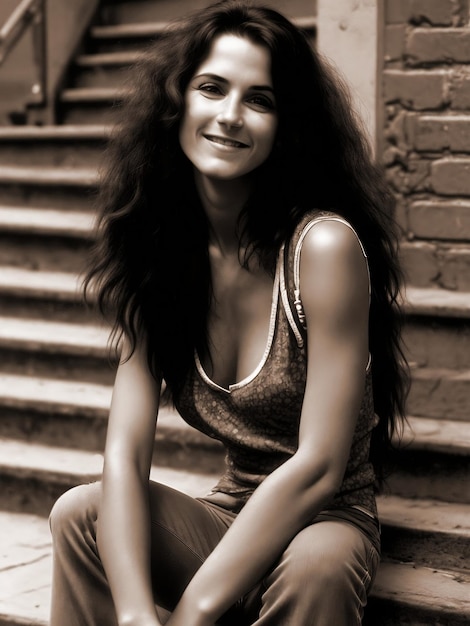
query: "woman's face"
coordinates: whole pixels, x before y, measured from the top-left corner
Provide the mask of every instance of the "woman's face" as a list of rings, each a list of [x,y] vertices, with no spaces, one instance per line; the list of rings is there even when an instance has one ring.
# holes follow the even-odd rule
[[[219,180],[233,180],[250,174],[266,160],[271,152],[275,138],[278,123],[276,104],[271,75],[271,60],[269,50],[245,38],[225,33],[214,40],[209,54],[197,69],[185,92],[185,111],[181,123],[179,136],[182,149],[194,166],[203,176]]]

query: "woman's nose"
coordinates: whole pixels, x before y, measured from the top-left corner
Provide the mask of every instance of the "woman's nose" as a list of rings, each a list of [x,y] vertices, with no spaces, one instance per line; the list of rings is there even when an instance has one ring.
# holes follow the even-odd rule
[[[218,122],[227,126],[234,127],[241,127],[243,124],[243,120],[240,100],[236,97],[226,97],[221,103],[221,108],[217,117]]]

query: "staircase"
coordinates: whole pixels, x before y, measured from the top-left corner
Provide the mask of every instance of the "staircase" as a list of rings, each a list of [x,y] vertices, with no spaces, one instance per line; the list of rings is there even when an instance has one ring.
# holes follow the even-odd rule
[[[208,2],[137,0],[103,5],[100,24],[90,28],[83,54],[78,55],[70,72],[71,80],[60,96],[60,126],[0,128],[0,532],[2,536],[0,559],[0,626],[44,626],[47,622],[50,588],[51,553],[47,517],[53,502],[67,488],[99,477],[114,370],[107,361],[107,332],[81,302],[76,282],[93,235],[92,197],[98,184],[97,171],[113,118],[113,103],[122,96],[122,81],[138,53],[173,15]],[[470,493],[469,486],[470,418],[470,294],[408,286],[406,339],[413,368],[413,385],[408,407],[410,424],[405,433],[405,445],[397,453],[397,469],[389,484],[389,493],[378,500],[383,530],[383,559],[365,620],[368,626],[457,626],[470,623]],[[224,460],[220,445],[189,428],[170,409],[161,410],[152,477],[192,494],[201,494],[213,485]],[[301,0],[289,4],[289,11],[308,29],[314,29],[311,17],[303,13]]]

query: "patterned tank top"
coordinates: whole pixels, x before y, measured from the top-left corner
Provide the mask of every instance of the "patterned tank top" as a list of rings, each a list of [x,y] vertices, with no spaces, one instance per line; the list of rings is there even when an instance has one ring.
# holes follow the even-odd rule
[[[324,219],[341,221],[355,232],[345,220],[331,213],[317,213],[305,217],[297,227],[289,244],[280,250],[274,283],[269,333],[265,351],[257,368],[248,377],[226,389],[212,381],[206,373],[196,353],[194,368],[187,380],[176,408],[187,423],[224,444],[226,451],[226,470],[213,490],[236,496],[239,500],[246,501],[264,478],[292,456],[297,449],[300,418],[306,382],[307,357],[306,350],[306,333],[299,286],[300,253],[302,242],[309,229]],[[352,506],[359,508],[375,516],[377,512],[374,493],[375,476],[369,457],[371,431],[379,420],[374,414],[370,359],[366,374],[364,393],[353,437],[350,454],[341,487],[325,509]]]

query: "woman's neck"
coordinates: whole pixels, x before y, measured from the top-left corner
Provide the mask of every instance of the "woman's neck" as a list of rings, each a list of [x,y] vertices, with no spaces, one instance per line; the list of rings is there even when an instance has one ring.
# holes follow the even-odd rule
[[[220,252],[224,256],[238,253],[240,246],[238,223],[240,214],[252,191],[252,182],[249,178],[224,181],[208,178],[196,172],[195,178],[197,190],[210,225],[210,241]]]

